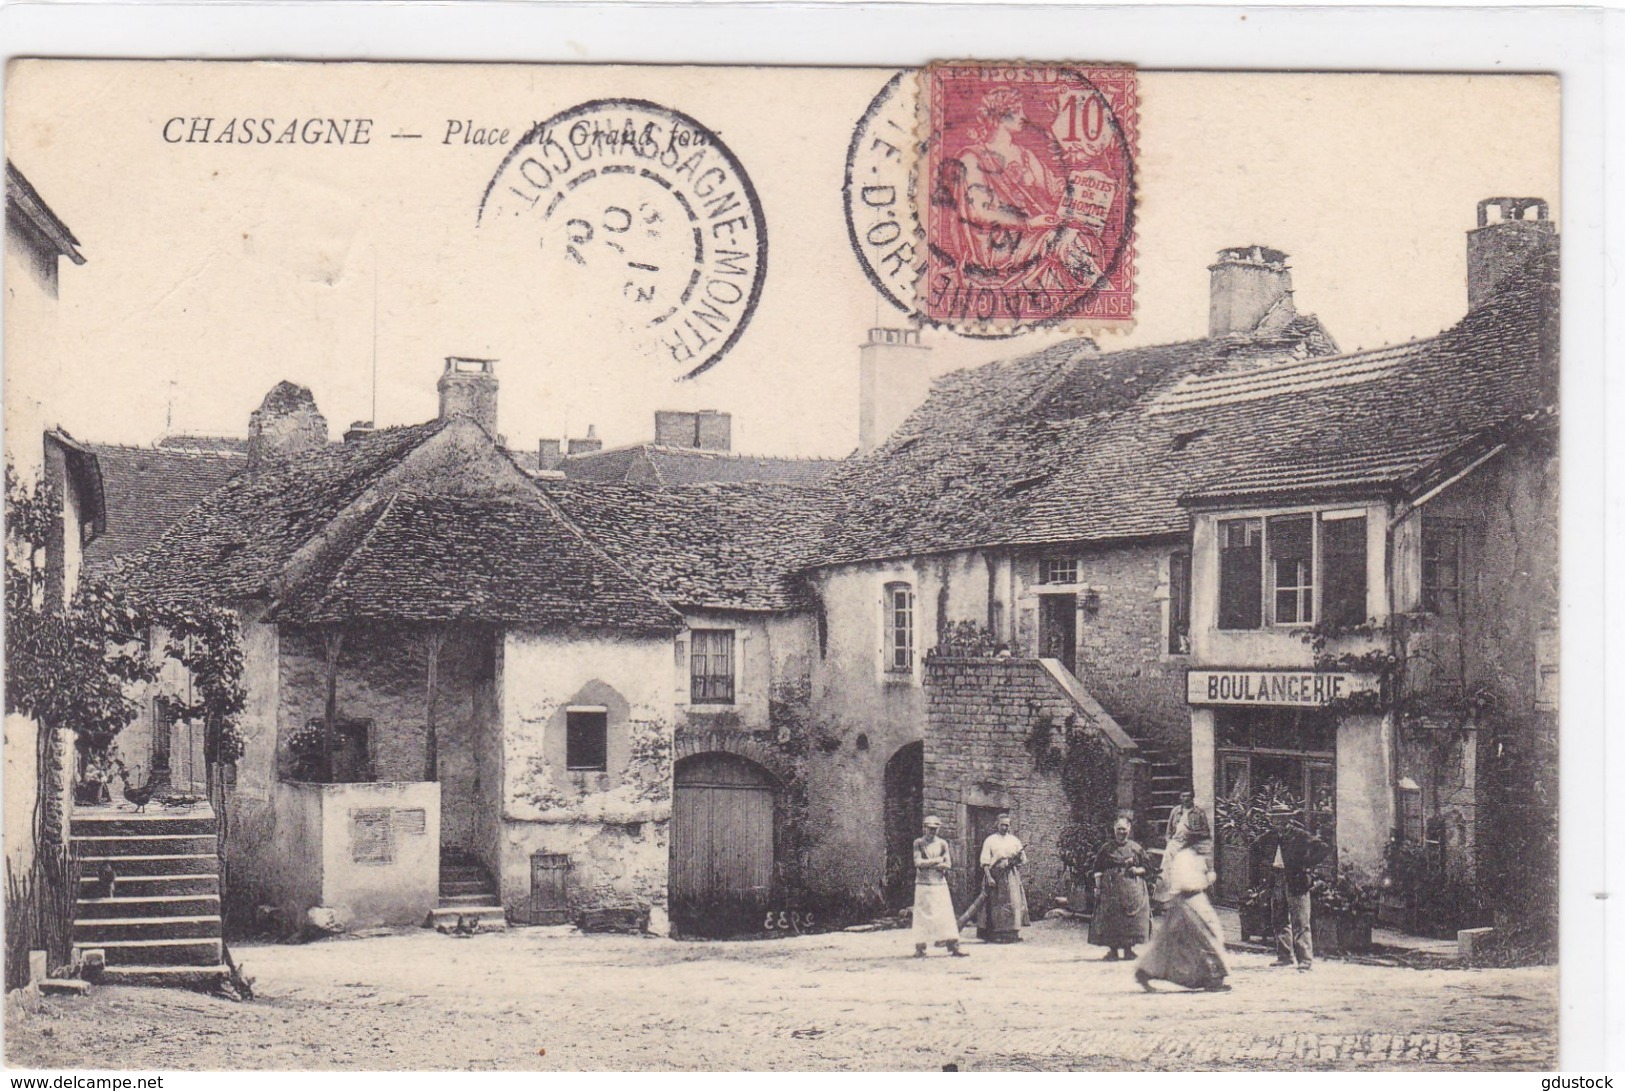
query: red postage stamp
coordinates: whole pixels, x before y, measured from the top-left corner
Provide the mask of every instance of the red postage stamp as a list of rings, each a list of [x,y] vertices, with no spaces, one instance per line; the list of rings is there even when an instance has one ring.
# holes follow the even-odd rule
[[[925,269],[917,285],[919,314],[928,321],[968,331],[1000,332],[1050,325],[1092,330],[1132,328],[1133,321],[1136,130],[1136,73],[1132,67],[942,62],[925,70],[922,91],[924,154],[918,188],[927,247]]]

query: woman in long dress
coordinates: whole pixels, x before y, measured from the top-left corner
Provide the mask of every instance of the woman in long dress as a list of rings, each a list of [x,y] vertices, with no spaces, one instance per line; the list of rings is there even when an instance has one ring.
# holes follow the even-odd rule
[[[1129,838],[1130,822],[1121,817],[1114,825],[1114,841],[1101,847],[1095,858],[1094,871],[1096,899],[1088,936],[1090,944],[1109,948],[1104,961],[1136,958],[1135,945],[1147,941],[1150,928],[1150,905],[1146,877],[1151,868],[1149,858],[1142,846]]]
[[[1227,991],[1231,987],[1223,982],[1229,971],[1221,923],[1205,892],[1213,881],[1211,831],[1204,812],[1194,809],[1186,817],[1181,839],[1169,870],[1169,883],[1172,896],[1162,924],[1136,966],[1135,979],[1146,991],[1153,991],[1152,980],[1165,980],[1192,990]]]
[[[933,815],[923,821],[923,836],[913,842],[913,851],[916,874],[915,896],[911,924],[916,957],[926,957],[928,947],[933,943],[946,946],[952,956],[966,957],[967,953],[959,949],[959,927],[953,906],[947,878],[951,865],[951,855],[947,842],[938,835],[940,820]]]

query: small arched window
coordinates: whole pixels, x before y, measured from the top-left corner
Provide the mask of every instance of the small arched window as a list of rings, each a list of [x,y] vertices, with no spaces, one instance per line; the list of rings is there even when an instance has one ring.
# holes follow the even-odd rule
[[[914,666],[914,589],[907,583],[898,582],[886,584],[884,601],[885,649],[885,669],[891,673],[911,674]]]

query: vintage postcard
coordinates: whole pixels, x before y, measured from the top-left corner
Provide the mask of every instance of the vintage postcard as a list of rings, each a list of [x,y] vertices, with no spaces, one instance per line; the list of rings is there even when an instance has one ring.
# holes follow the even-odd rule
[[[45,1069],[1482,1070],[1556,1064],[1560,81],[1554,76],[1154,71],[1117,57],[945,58],[919,68],[15,60],[6,73],[5,443],[6,477],[6,1063]]]

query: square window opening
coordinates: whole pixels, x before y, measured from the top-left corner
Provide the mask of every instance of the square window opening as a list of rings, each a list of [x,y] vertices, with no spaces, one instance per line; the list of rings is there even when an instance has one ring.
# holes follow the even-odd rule
[[[607,713],[600,711],[568,711],[566,730],[566,769],[572,771],[607,771]]]

